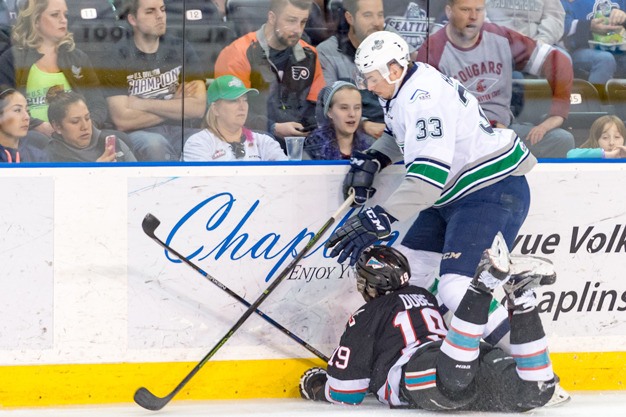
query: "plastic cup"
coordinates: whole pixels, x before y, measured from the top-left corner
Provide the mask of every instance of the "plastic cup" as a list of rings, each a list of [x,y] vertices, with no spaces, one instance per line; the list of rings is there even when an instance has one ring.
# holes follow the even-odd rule
[[[302,160],[303,146],[305,137],[285,137],[286,147],[287,151],[287,155],[289,160],[300,161]]]

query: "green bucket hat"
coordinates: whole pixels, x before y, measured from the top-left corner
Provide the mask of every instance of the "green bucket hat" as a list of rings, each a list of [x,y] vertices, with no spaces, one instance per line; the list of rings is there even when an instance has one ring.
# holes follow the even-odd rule
[[[207,103],[210,104],[218,100],[235,100],[245,94],[250,92],[259,93],[257,89],[250,88],[246,88],[243,82],[238,78],[232,75],[225,75],[217,78],[210,84],[207,90]]]

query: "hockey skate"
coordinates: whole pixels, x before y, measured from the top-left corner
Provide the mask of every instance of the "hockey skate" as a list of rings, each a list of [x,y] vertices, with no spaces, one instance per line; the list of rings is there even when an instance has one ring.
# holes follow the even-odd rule
[[[517,255],[511,255],[510,277],[503,286],[507,301],[507,308],[511,311],[516,311],[529,309],[534,307],[536,303],[536,297],[534,289],[545,285],[552,285],[556,280],[556,275],[553,264],[550,260],[541,257]]]
[[[491,292],[508,280],[510,272],[510,255],[502,234],[498,232],[490,248],[486,249],[483,253],[472,282],[473,287],[484,292]]]

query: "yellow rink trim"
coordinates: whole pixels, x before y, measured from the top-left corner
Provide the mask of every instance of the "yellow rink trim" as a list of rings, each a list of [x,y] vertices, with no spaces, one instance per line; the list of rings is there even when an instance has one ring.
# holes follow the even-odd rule
[[[165,397],[197,363],[139,363],[21,366],[0,366],[0,406],[6,407],[122,403],[132,402],[134,391],[143,385],[156,395]],[[213,361],[207,363],[173,400],[239,399],[298,397],[297,385],[301,374],[310,367],[324,365],[318,359],[287,359],[279,360]],[[555,370],[561,377],[562,386],[569,390],[623,390],[626,384],[626,352],[610,352],[606,353],[555,353],[551,355]]]

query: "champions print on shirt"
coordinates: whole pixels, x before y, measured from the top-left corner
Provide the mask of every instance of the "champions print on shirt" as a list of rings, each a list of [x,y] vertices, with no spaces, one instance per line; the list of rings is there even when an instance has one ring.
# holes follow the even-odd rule
[[[167,100],[173,98],[179,86],[179,77],[182,70],[182,66],[178,66],[170,70],[162,73],[158,68],[153,70],[136,72],[127,76],[128,90],[128,95],[135,96],[146,99],[156,99]]]

